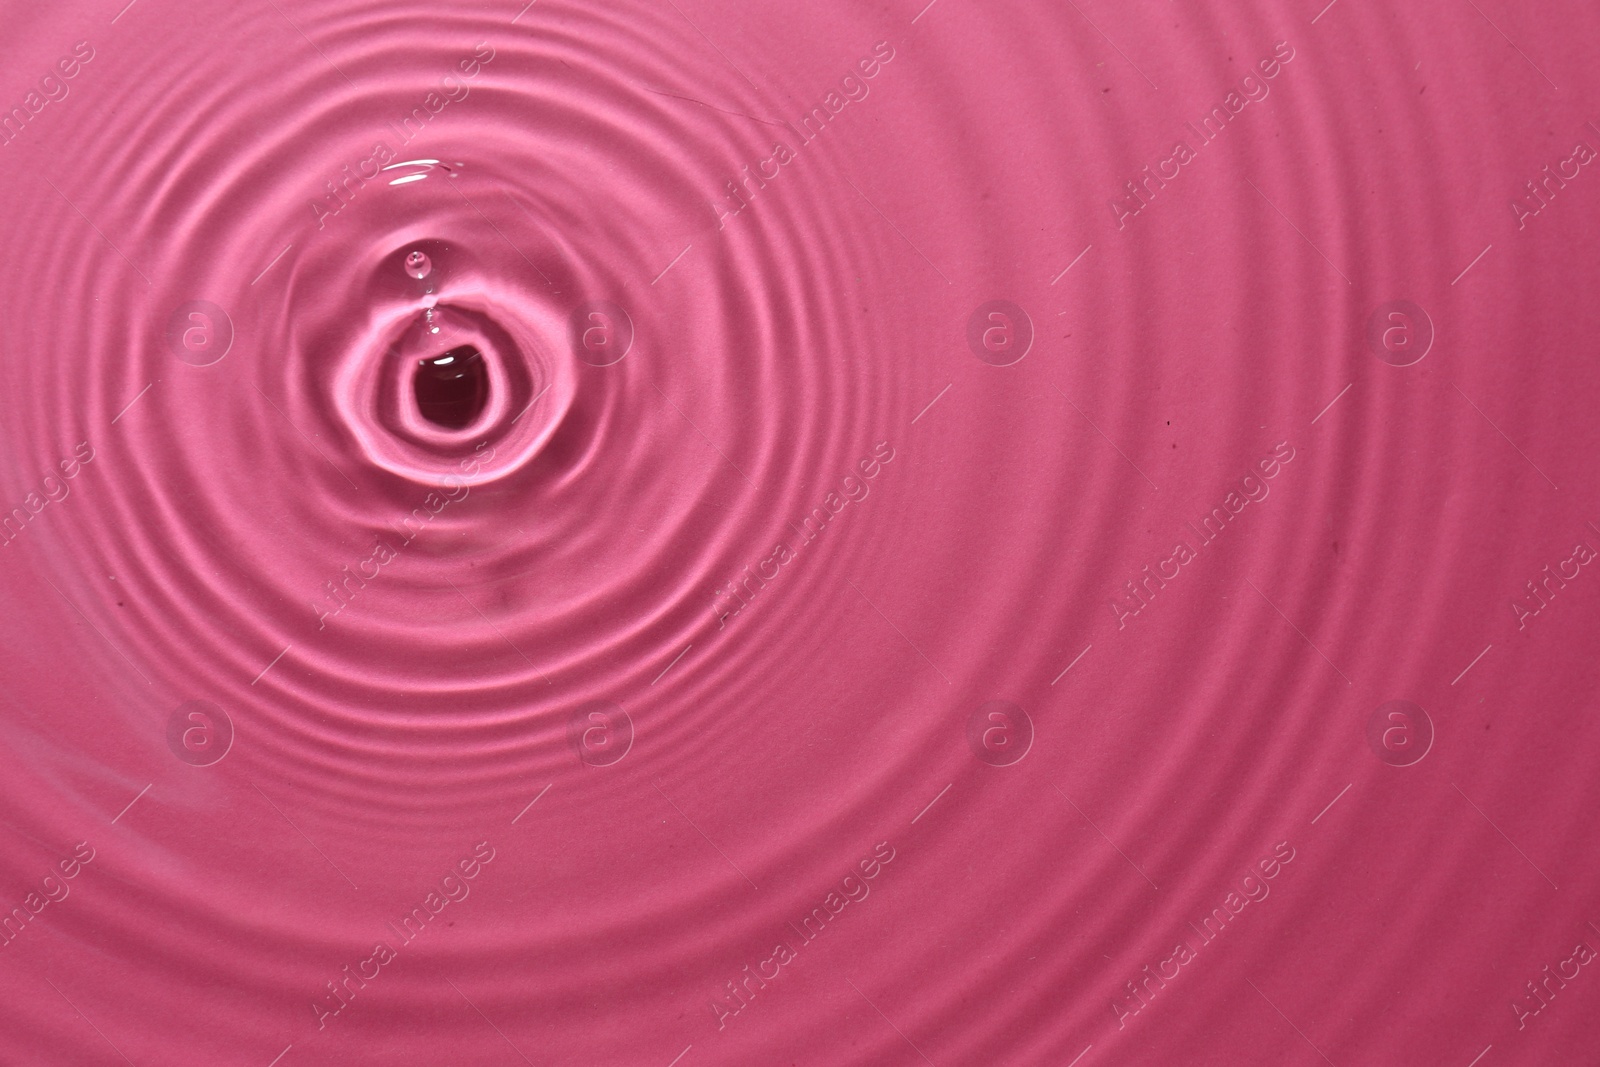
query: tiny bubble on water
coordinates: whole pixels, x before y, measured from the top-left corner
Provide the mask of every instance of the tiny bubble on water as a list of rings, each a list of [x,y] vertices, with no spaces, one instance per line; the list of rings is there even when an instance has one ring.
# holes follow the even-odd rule
[[[426,254],[419,250],[414,250],[407,255],[404,265],[406,273],[413,278],[419,280],[426,278],[432,270],[431,260]]]

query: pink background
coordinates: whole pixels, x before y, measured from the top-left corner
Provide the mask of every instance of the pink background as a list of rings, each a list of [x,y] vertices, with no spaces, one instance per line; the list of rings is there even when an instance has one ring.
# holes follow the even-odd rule
[[[0,87],[6,302],[0,405],[4,681],[0,797],[0,1063],[550,1065],[1574,1064],[1600,1062],[1600,853],[1595,846],[1600,509],[1596,419],[1597,8],[1573,2],[1008,3],[732,4],[714,0],[429,4],[336,0],[39,6],[5,0]],[[491,408],[460,434],[421,422],[407,399],[424,299],[491,364]],[[434,280],[415,286],[397,264],[427,246]]]

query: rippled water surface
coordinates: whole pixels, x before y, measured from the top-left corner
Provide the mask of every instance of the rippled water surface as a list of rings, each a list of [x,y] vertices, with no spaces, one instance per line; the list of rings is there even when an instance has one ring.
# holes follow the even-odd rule
[[[1579,2],[1038,3],[392,2],[313,0],[36,6],[0,0],[0,192],[5,299],[0,398],[4,691],[0,739],[0,1062],[54,1064],[400,1065],[1581,1064],[1600,1056],[1600,863],[1595,842],[1600,518],[1596,372],[1600,10]]]

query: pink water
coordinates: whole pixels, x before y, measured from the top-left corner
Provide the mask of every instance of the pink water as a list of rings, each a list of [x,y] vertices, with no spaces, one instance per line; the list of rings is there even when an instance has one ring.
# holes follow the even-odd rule
[[[707,0],[430,4],[338,0],[42,6],[4,0],[0,59],[6,308],[0,402],[4,686],[0,781],[0,1064],[308,1065],[1479,1065],[1600,1064],[1600,851],[1597,389],[1600,9],[1577,0],[1448,2],[735,4]]]

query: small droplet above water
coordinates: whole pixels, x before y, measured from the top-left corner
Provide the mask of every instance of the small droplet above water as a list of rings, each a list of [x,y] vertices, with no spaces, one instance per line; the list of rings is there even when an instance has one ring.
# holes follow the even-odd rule
[[[405,272],[414,279],[421,280],[427,277],[432,272],[432,262],[427,254],[419,250],[413,250],[407,256],[404,263]]]
[[[481,413],[487,404],[489,388],[487,367],[478,349],[471,345],[460,345],[438,356],[420,360],[412,383],[420,414],[431,423],[447,429],[461,429],[471,424]]]

